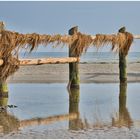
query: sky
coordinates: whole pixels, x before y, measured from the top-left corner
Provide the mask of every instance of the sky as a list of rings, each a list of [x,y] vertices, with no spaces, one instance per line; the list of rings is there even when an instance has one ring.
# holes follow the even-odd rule
[[[18,1],[13,2],[9,1],[0,1],[0,20],[5,22],[7,31],[8,30],[16,31],[22,33],[32,33],[34,32],[42,34],[58,34],[56,33],[64,34],[68,34],[69,29],[74,26],[78,26],[80,32],[93,35],[100,33],[107,34],[117,33],[119,28],[125,26],[128,32],[130,32],[133,34],[140,34],[140,1],[134,2],[130,1],[126,2],[117,1],[119,2],[111,1],[106,2],[104,1],[90,1],[88,2],[84,1],[78,2],[80,1],[61,1],[63,2],[53,1],[48,2],[46,1],[26,1],[22,2]],[[140,40],[135,40],[130,50],[132,52],[140,52]],[[51,47],[45,48],[40,46],[39,51],[52,51]],[[109,51],[111,47],[105,47],[100,51]],[[67,51],[67,49],[56,49],[56,51]],[[92,47],[89,51],[95,51]]]

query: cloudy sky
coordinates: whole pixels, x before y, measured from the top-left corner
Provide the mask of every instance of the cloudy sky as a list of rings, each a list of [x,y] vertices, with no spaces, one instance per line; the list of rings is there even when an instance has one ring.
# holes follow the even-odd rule
[[[38,2],[10,2],[4,2],[0,1],[0,20],[5,22],[7,30],[12,30],[17,31],[23,33],[30,33],[35,32],[43,34],[43,33],[50,34],[55,34],[59,33],[63,34],[67,34],[68,30],[75,25],[79,26],[79,31],[89,34],[106,33],[106,34],[117,33],[118,29],[123,26],[126,26],[127,30],[128,31],[134,34],[140,34],[140,2],[93,2],[65,2]],[[135,40],[132,47],[131,46],[131,51],[136,51],[140,52],[140,41]],[[51,48],[45,49],[40,47],[39,51],[47,51]],[[108,51],[108,47],[104,47],[103,51]]]

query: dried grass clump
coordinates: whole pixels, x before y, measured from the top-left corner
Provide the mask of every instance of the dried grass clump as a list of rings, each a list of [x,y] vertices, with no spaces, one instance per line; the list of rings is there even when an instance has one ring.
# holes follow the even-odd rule
[[[2,66],[0,66],[0,81],[2,81],[6,80],[8,76],[14,73],[19,67],[19,61],[12,53],[14,49],[14,52],[16,48],[16,44],[14,44],[13,39],[14,38],[10,38],[12,37],[8,35],[10,34],[6,34],[2,32],[0,42],[0,58],[4,60],[2,61],[4,62]]]
[[[126,55],[127,55],[131,45],[133,41],[133,35],[130,33],[126,32],[124,33],[119,33],[116,35],[109,35],[97,34],[96,37],[93,42],[93,45],[97,47],[98,48],[99,48],[106,45],[112,45],[112,51],[121,52]]]
[[[20,34],[16,32],[4,31],[2,31],[2,35],[3,41],[5,44],[11,44],[9,45],[13,47],[10,49],[14,50],[13,49],[18,47],[23,48],[27,47],[30,48],[30,52],[31,51],[37,47],[38,46],[42,44],[42,45],[46,46],[51,43],[57,43],[55,44],[60,45],[62,43],[68,43],[70,42],[70,38],[64,36],[62,40],[62,36],[58,34],[59,35],[52,35],[54,36],[48,35],[40,35],[35,33],[29,34]]]
[[[119,52],[124,53],[122,54],[127,55],[131,45],[133,41],[133,35],[131,33],[127,32],[123,33],[118,33],[117,42],[119,48]],[[113,51],[113,48],[112,49]]]
[[[13,57],[14,56],[10,56],[6,58],[6,57],[1,58],[4,60],[4,64],[1,66],[0,67],[0,79],[1,81],[5,81],[9,76],[13,74],[19,69],[19,65],[20,63],[18,59]]]
[[[126,55],[127,55],[132,42],[133,42],[133,35],[127,32],[123,33],[119,33],[116,35],[107,35],[97,34],[95,38],[93,39],[90,35],[86,35],[79,32],[70,36],[66,35],[42,35],[34,33],[30,34],[21,34],[17,32],[13,32],[4,30],[1,31],[0,46],[0,59],[3,59],[4,63],[0,68],[0,80],[5,80],[10,75],[14,73],[19,67],[19,60],[18,58],[19,50],[23,48],[29,50],[29,52],[33,51],[35,48],[36,50],[39,45],[47,46],[49,44],[53,44],[57,46],[61,44],[67,44],[71,48],[73,56],[75,56],[79,57],[82,53],[87,51],[88,47],[93,46],[99,48],[103,46],[111,44],[112,46],[112,51],[116,50],[120,52],[122,52]]]
[[[79,57],[82,53],[87,51],[88,47],[92,45],[93,41],[93,40],[90,35],[81,34],[79,31],[77,34],[72,36],[73,39],[71,44],[70,45],[71,50],[72,54],[76,54],[74,55]]]
[[[116,37],[116,35],[107,35],[101,34],[97,34],[96,37],[93,42],[93,45],[97,47],[98,48],[102,47],[103,46],[111,44],[112,42]]]
[[[1,81],[5,80],[16,71],[18,70],[20,64],[18,58],[19,50],[23,48],[25,49],[29,49],[29,53],[30,52],[35,49],[41,44],[46,46],[47,45],[51,43],[56,43],[54,44],[59,45],[62,43],[67,43],[71,42],[70,38],[68,37],[64,37],[63,40],[61,35],[53,35],[55,36],[47,35],[40,35],[35,33],[31,34],[20,34],[16,32],[12,32],[4,30],[2,32],[1,30],[0,48],[0,58],[3,59],[4,63],[1,67],[0,65],[0,79]]]

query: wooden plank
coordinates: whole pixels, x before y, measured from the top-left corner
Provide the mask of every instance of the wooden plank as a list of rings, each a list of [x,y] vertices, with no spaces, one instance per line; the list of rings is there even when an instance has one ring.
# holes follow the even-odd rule
[[[68,57],[66,58],[47,58],[33,59],[21,59],[20,61],[20,65],[35,65],[48,64],[52,64],[63,63],[61,64],[66,63],[78,62],[81,60],[77,57]]]
[[[133,35],[134,39],[140,39],[140,35]]]

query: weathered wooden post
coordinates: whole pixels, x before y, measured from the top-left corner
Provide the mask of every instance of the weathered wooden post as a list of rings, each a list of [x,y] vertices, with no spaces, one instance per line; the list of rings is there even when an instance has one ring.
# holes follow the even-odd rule
[[[8,86],[6,81],[0,81],[0,97],[8,97]]]
[[[80,80],[79,75],[79,63],[77,62],[72,62],[74,63],[69,63],[69,88],[75,88],[79,89],[79,84]],[[69,57],[77,57],[77,54],[74,53],[73,48],[75,47],[75,43],[73,42],[69,48]],[[69,35],[72,35],[77,34],[78,30],[78,26],[74,27],[69,30]]]
[[[79,89],[72,89],[70,90],[69,91],[69,109],[70,113],[75,112],[79,112],[79,103],[80,93]]]
[[[133,41],[133,37],[134,38],[132,34],[128,32],[126,32],[126,28],[124,27],[123,27],[119,29],[119,34],[120,32],[119,36],[120,34],[119,41],[120,41],[119,44],[119,66],[120,78],[120,82],[123,83],[127,82],[127,57],[129,49]]]
[[[8,86],[6,80],[5,81],[1,80],[0,83],[0,97],[8,97]],[[0,32],[4,30],[5,28],[5,26],[3,22],[0,22]],[[3,65],[0,66],[1,68],[2,66]]]
[[[123,83],[127,82],[127,57],[123,52],[119,52],[119,64],[120,78],[120,82],[125,82]]]
[[[6,97],[0,97],[0,106],[7,106],[8,104],[8,98]]]
[[[123,81],[123,83],[127,82],[127,56],[121,49],[119,52],[119,70],[120,76],[119,76],[121,84]],[[125,27],[121,27],[123,28],[119,29],[120,34],[121,33],[125,33],[125,29],[126,31]]]
[[[77,118],[73,120],[69,120],[69,129],[72,130],[77,130],[82,127],[82,123],[80,118],[79,107],[79,99],[80,93],[79,89],[70,89],[69,92],[69,114],[73,113],[77,113]]]

